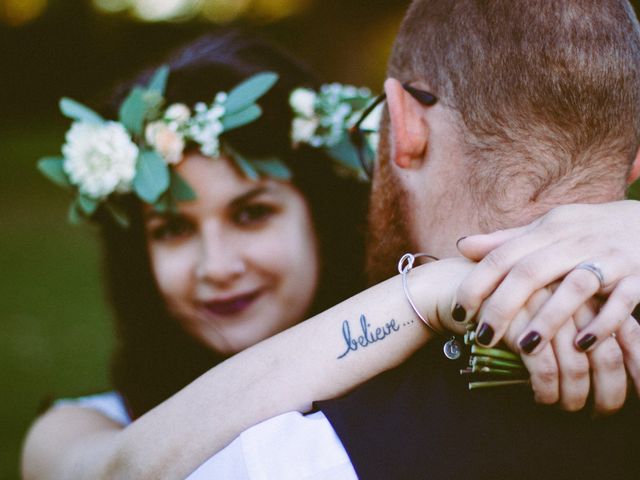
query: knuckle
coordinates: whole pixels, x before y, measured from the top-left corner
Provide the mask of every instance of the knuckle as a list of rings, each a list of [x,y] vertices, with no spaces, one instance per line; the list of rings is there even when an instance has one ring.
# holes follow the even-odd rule
[[[620,307],[620,311],[623,312],[625,317],[634,310],[638,300],[637,296],[633,290],[626,284],[621,284],[617,290],[615,291],[615,295],[610,298],[610,302],[614,300],[618,303]]]
[[[519,279],[532,280],[536,280],[540,275],[540,264],[536,262],[529,260],[525,259],[516,264],[513,268],[511,273],[515,278]]]
[[[531,372],[531,377],[535,380],[537,384],[549,386],[550,385],[555,385],[558,379],[558,370],[555,364],[545,361],[534,367]]]
[[[570,381],[575,382],[580,382],[584,380],[589,377],[589,365],[585,355],[584,361],[578,360],[571,363],[568,367],[562,371],[562,376]]]
[[[488,269],[494,270],[503,271],[507,269],[509,265],[505,253],[500,249],[495,249],[487,254],[482,261]]]
[[[489,323],[495,328],[500,324],[501,324],[509,319],[510,313],[504,303],[499,301],[494,300],[490,300],[483,309],[482,314],[482,321]]]
[[[613,371],[617,370],[624,369],[624,361],[622,353],[619,349],[610,348],[605,354],[601,356],[598,360],[602,369],[609,371]]]
[[[623,322],[620,333],[619,340],[624,342],[626,345],[640,344],[640,325],[633,319],[628,318]]]
[[[583,270],[573,271],[573,274],[565,279],[567,287],[572,294],[581,298],[587,298],[593,295],[597,290],[597,289],[593,282],[594,278],[592,274]]]

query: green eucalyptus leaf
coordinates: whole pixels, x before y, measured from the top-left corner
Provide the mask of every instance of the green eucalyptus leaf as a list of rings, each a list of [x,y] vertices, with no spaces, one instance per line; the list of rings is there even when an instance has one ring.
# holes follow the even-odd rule
[[[281,180],[290,180],[292,177],[292,173],[285,163],[279,159],[274,157],[275,158],[268,158],[251,160],[251,164],[257,171],[266,176]]]
[[[136,135],[141,135],[145,118],[147,114],[148,106],[145,100],[145,90],[139,87],[135,87],[120,107],[119,114],[119,120],[129,131]]]
[[[165,91],[168,77],[169,73],[169,67],[166,65],[162,65],[154,74],[148,86],[148,90],[156,92],[160,94],[160,96],[164,96]]]
[[[155,120],[159,118],[161,113],[161,109],[165,101],[163,96],[159,92],[152,90],[146,90],[143,95],[143,99],[145,106],[144,116],[144,120],[150,121]]]
[[[43,175],[56,184],[65,188],[71,187],[72,185],[63,167],[65,161],[64,157],[46,157],[38,160],[38,169]]]
[[[640,180],[637,180],[629,186],[627,190],[627,198],[633,200],[640,200]]]
[[[261,97],[270,90],[279,79],[278,75],[272,72],[264,72],[253,76],[236,86],[228,95],[224,105],[226,112],[232,114],[244,110],[253,104]]]
[[[346,135],[343,135],[339,142],[328,149],[328,154],[343,166],[353,171],[360,171],[361,167],[359,158],[355,148]]]
[[[256,180],[259,179],[259,173],[255,169],[251,163],[244,157],[240,156],[234,156],[233,158],[236,164],[240,169],[246,177],[252,180]]]
[[[114,202],[106,202],[104,205],[106,209],[117,224],[124,228],[128,228],[130,224],[128,216],[126,212],[123,207],[118,204]]]
[[[67,117],[80,122],[97,123],[104,123],[104,119],[98,114],[89,108],[70,98],[63,97],[59,102],[59,106],[62,113]]]
[[[169,168],[159,154],[154,151],[144,151],[140,153],[137,161],[136,172],[133,183],[134,190],[139,197],[147,203],[154,204],[169,186]]]
[[[174,200],[179,201],[191,201],[196,200],[197,197],[195,192],[187,182],[175,170],[171,170],[170,175],[170,185],[169,190]]]
[[[96,210],[99,204],[99,201],[82,194],[77,197],[77,204],[79,208],[86,216],[90,217]]]
[[[152,205],[155,211],[161,214],[166,214],[170,212],[175,212],[175,207],[174,203],[172,200],[170,195],[166,192]]]
[[[68,212],[68,220],[71,224],[76,225],[80,224],[83,220],[82,211],[78,203],[78,199],[74,199],[74,200],[70,206]]]
[[[257,104],[252,104],[247,108],[230,115],[225,114],[221,119],[221,124],[222,122],[224,132],[243,126],[252,122],[259,118],[262,113],[262,109]]]

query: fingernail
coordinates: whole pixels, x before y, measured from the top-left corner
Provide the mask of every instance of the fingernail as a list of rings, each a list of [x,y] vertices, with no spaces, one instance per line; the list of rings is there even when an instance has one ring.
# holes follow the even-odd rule
[[[583,351],[585,351],[595,343],[597,339],[595,335],[589,334],[588,334],[584,336],[577,342],[579,348]]]
[[[467,236],[462,236],[464,237],[460,237],[456,242],[456,248],[459,248],[459,243],[465,239],[469,237]]]
[[[481,344],[486,346],[489,345],[494,336],[494,332],[493,328],[489,325],[485,323],[483,323],[478,331],[476,335],[476,341]]]
[[[452,316],[455,321],[458,322],[464,322],[466,318],[466,310],[461,305],[457,304],[456,304],[452,312]]]
[[[541,341],[541,337],[539,333],[535,331],[532,331],[526,335],[519,343],[519,345],[524,352],[528,354],[532,352],[539,344]]]

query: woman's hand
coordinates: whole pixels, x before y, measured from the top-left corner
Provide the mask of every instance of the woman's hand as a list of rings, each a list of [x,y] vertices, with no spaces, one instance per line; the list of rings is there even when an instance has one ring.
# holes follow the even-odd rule
[[[564,277],[554,294],[539,311],[518,341],[520,348],[529,353],[541,348],[580,306],[596,294],[607,294],[608,299],[596,317],[581,329],[576,339],[576,346],[585,351],[616,332],[640,301],[640,250],[637,246],[637,240],[640,236],[640,203],[635,201],[623,201],[598,205],[568,205],[559,207],[527,226],[463,239],[459,243],[459,250],[465,256],[479,262],[475,269],[462,283],[458,291],[458,302],[470,318],[476,313],[481,303],[486,303],[479,323],[486,324],[493,334],[488,344],[493,345],[501,338],[510,322],[532,294],[540,288]],[[602,283],[597,273],[585,268],[575,268],[586,263],[593,265],[602,273]]]
[[[458,291],[458,317],[472,318],[483,304],[478,316],[481,329],[486,324],[484,339],[486,344],[493,345],[503,337],[511,322],[536,290],[565,276],[552,296],[546,300],[526,327],[521,328],[514,344],[524,355],[533,355],[542,351],[554,335],[589,298],[598,293],[610,295],[599,314],[579,323],[579,332],[574,339],[575,345],[582,351],[594,352],[597,345],[608,340],[613,332],[618,331],[618,344],[623,353],[626,366],[636,385],[640,385],[640,336],[637,323],[629,317],[634,307],[640,300],[640,281],[635,272],[640,272],[640,250],[635,247],[640,230],[640,222],[634,223],[630,221],[640,217],[640,204],[634,200],[598,205],[568,205],[557,208],[528,226],[465,238],[458,243],[462,254],[479,262],[471,274],[462,282]],[[613,365],[618,361],[611,348],[606,356],[599,352],[590,360]],[[594,263],[602,271],[604,289],[597,274],[589,270],[575,267],[585,262]]]
[[[586,353],[578,350],[573,346],[573,341],[579,328],[593,320],[596,310],[587,304],[581,306],[569,321],[562,325],[553,339],[533,354],[522,353],[522,360],[530,374],[531,383],[537,402],[545,404],[557,404],[564,410],[575,411],[584,407],[591,388],[594,399],[594,410],[601,414],[609,414],[621,408],[625,401],[627,390],[627,374],[624,363],[637,364],[637,360],[626,361],[629,355],[640,356],[640,348],[627,353],[623,340],[619,343],[611,336],[596,348]],[[553,295],[552,288],[545,288],[535,293],[509,326],[503,340],[510,349],[518,349],[517,341],[524,329],[540,307]],[[630,317],[623,325],[630,330],[624,337],[629,338],[640,335],[640,326]]]

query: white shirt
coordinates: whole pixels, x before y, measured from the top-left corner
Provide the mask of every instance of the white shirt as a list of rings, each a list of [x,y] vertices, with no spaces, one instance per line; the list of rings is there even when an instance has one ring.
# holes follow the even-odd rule
[[[209,459],[189,476],[187,480],[221,479],[244,480],[357,480],[357,475],[339,438],[322,412],[317,412],[306,416],[296,412],[290,412],[267,420],[245,431],[227,447]],[[108,393],[73,399],[58,400],[54,406],[72,405],[95,410],[123,425],[131,423],[121,396],[113,391]]]
[[[357,475],[339,438],[322,412],[318,412],[305,416],[297,412],[290,412],[265,421],[245,431],[227,447],[212,457],[189,476],[188,480],[220,479],[249,480],[357,480]]]

